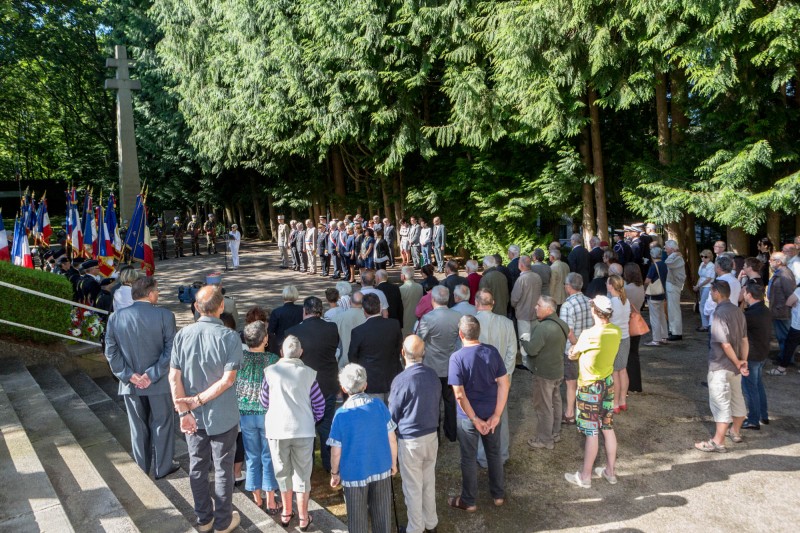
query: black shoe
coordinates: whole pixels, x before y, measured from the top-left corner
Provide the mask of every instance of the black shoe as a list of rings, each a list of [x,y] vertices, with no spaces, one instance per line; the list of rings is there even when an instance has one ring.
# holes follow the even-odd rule
[[[433,527],[435,528],[429,530],[427,529],[423,530],[426,532],[424,533],[437,533],[437,527]]]
[[[290,267],[285,266],[281,266],[278,268],[283,269],[287,269]]]
[[[400,533],[406,533],[407,529],[407,526],[402,525],[398,525],[397,528],[397,532]]]
[[[768,425],[770,422],[770,420],[768,419],[762,419],[760,420],[761,424]]]
[[[156,476],[155,480],[159,480],[164,478],[174,473],[180,469],[180,465],[179,464],[174,462],[167,473],[163,475],[159,476]]]
[[[708,332],[709,330],[709,328],[707,327],[701,327],[703,326],[695,328],[697,332]]]
[[[708,388],[708,382],[706,381],[702,381],[700,382],[701,386]]]
[[[756,430],[760,430],[760,425],[754,424],[752,424],[748,422],[744,422],[742,426],[742,429]]]
[[[669,341],[678,341],[682,340],[682,335],[669,335],[667,339]]]

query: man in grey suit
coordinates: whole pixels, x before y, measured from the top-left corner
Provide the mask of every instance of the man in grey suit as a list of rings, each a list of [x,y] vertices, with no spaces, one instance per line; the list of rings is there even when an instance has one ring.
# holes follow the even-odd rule
[[[457,440],[456,402],[452,388],[448,384],[449,361],[451,354],[460,349],[461,345],[458,334],[458,325],[461,317],[461,313],[448,308],[449,290],[441,284],[431,289],[433,310],[423,316],[420,320],[417,333],[425,343],[425,355],[423,363],[434,370],[440,379],[442,388],[442,398],[444,402],[444,434],[452,443]]]
[[[441,222],[440,217],[436,216],[433,221],[434,225],[433,230],[433,247],[437,265],[437,271],[441,273],[444,271],[444,264],[443,259],[446,242],[446,228]]]
[[[416,217],[410,217],[410,222],[411,224],[408,235],[412,257],[413,265],[415,269],[421,268],[420,255],[420,244],[421,228],[417,221]]]
[[[105,355],[115,376],[120,380],[118,394],[124,398],[130,426],[132,450],[135,461],[147,474],[154,465],[156,479],[162,478],[176,471],[179,465],[173,463],[174,451],[174,409],[168,381],[169,364],[176,328],[175,316],[172,312],[155,306],[158,300],[159,292],[155,277],[144,277],[135,281],[132,286],[133,304],[112,314],[109,319],[106,336]]]

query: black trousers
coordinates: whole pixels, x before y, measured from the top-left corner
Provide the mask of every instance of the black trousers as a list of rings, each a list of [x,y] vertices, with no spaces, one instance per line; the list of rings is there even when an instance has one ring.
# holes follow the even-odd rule
[[[455,442],[457,438],[456,401],[452,387],[448,383],[448,378],[442,376],[440,379],[442,387],[442,398],[444,406],[444,413],[443,422],[439,424],[443,427],[443,431],[446,438],[451,442]]]

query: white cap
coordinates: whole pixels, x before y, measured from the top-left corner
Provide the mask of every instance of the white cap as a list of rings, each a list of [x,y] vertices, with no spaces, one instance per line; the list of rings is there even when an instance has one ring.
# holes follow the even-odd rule
[[[611,313],[613,308],[611,301],[607,296],[601,295],[597,295],[592,301],[592,302],[598,310],[602,311],[604,313]]]

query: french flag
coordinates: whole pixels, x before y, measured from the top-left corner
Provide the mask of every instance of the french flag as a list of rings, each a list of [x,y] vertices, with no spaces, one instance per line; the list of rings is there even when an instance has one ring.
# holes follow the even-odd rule
[[[114,272],[114,256],[115,254],[113,246],[109,238],[109,231],[103,215],[102,206],[98,208],[99,212],[98,221],[99,221],[98,242],[98,251],[97,255],[99,263],[99,268],[101,273],[104,277],[108,277]]]
[[[15,223],[15,228],[14,241],[12,251],[12,261],[14,265],[20,266],[33,269],[34,267],[26,230],[22,221],[17,220]]]
[[[11,261],[11,257],[10,250],[8,244],[8,236],[6,231],[4,227],[2,216],[2,210],[0,210],[0,261]]]
[[[46,246],[49,246],[49,241],[52,234],[52,230],[51,226],[45,197],[43,196],[39,204],[36,219],[36,231],[41,243]]]

